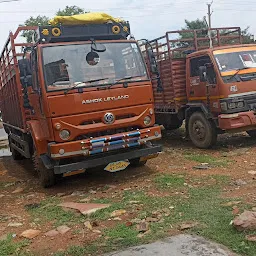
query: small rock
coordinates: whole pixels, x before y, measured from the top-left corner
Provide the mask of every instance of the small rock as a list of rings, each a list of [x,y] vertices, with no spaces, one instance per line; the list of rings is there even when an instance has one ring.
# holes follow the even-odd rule
[[[119,217],[116,217],[112,219],[115,221],[119,221],[123,220]],[[110,220],[112,220],[111,218]]]
[[[82,191],[75,191],[70,195],[73,196],[84,196],[84,192]]]
[[[157,222],[160,220],[158,218],[148,217],[146,219],[147,222]]]
[[[126,212],[127,211],[122,209],[120,210],[116,210],[112,212],[110,216],[113,217],[117,217],[125,214]]]
[[[62,203],[57,206],[61,206],[62,207],[74,209],[79,211],[84,215],[89,215],[96,212],[96,211],[107,208],[111,205],[107,204],[96,204],[84,203],[66,202],[67,203]]]
[[[137,225],[137,231],[141,232],[139,233],[144,233],[149,230],[149,223],[144,221],[141,222],[141,223]]]
[[[90,191],[89,189],[89,193],[92,194],[96,194],[98,192],[96,191],[91,189]]]
[[[128,223],[127,221],[125,225],[128,227],[130,227],[134,224],[132,222],[128,221]]]
[[[251,170],[253,171],[248,171],[248,174],[252,175],[256,175],[256,171]]]
[[[256,212],[256,207],[254,207],[253,206],[252,211]]]
[[[57,227],[57,231],[61,234],[63,235],[64,234],[68,232],[71,228],[70,229],[67,225],[64,225]]]
[[[52,237],[54,237],[60,234],[59,233],[56,229],[49,231],[45,233],[45,236]]]
[[[99,230],[92,230],[93,233],[101,234],[102,232]]]
[[[0,194],[0,198],[2,198],[6,196],[4,194]]]
[[[238,207],[234,207],[236,208],[233,208],[232,214],[235,215],[239,214],[240,210]]]
[[[8,227],[19,227],[24,225],[21,223],[16,222],[12,222],[8,224]]]
[[[129,204],[139,204],[141,202],[139,201],[129,201]]]
[[[20,187],[16,189],[11,193],[14,194],[20,193],[24,191],[24,190],[25,189]]]
[[[188,223],[184,223],[180,225],[180,229],[181,231],[184,230],[190,229],[198,225],[198,222],[186,222]]]
[[[247,241],[256,242],[256,235],[247,235],[246,238]]]
[[[229,207],[235,205],[239,204],[242,202],[240,201],[232,201],[230,202],[229,202],[221,204],[221,206]]]
[[[87,229],[92,230],[93,228],[90,222],[91,221],[88,221],[84,222],[84,225]]]
[[[251,230],[253,231],[256,230],[256,212],[248,211],[244,211],[243,213],[234,219],[233,224],[234,226],[238,231]]]
[[[66,195],[65,193],[57,193],[57,197],[62,197]]]
[[[237,186],[240,186],[247,185],[247,182],[243,181],[245,180],[238,179],[240,180],[236,180],[233,184]]]
[[[39,235],[41,232],[40,230],[36,230],[30,229],[28,230],[27,230],[22,233],[21,234],[20,236],[25,238],[32,239]]]

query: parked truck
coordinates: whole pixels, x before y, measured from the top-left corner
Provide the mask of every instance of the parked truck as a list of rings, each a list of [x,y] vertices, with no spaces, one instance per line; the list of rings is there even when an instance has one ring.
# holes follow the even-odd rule
[[[255,88],[256,82],[256,44],[243,44],[243,39],[240,27],[233,27],[231,28],[219,28],[207,30],[187,30],[167,32],[164,36],[153,40],[144,42],[141,47],[148,65],[151,71],[151,76],[155,77],[156,72],[160,76],[162,84],[162,91],[157,90],[158,84],[154,80],[154,90],[156,121],[160,124],[164,125],[166,129],[176,129],[180,127],[185,119],[187,133],[196,147],[203,148],[208,148],[215,144],[217,139],[217,134],[228,132],[237,132],[246,131],[251,137],[256,137],[256,92]]]
[[[14,159],[28,158],[33,160],[34,166],[43,187],[52,186],[55,182],[56,175],[67,176],[83,172],[90,167],[104,166],[106,170],[112,172],[125,169],[129,165],[144,165],[148,159],[155,157],[161,150],[161,146],[152,143],[161,138],[161,128],[155,124],[154,103],[152,84],[139,47],[136,41],[127,39],[130,33],[129,23],[109,22],[104,24],[70,25],[59,25],[32,27],[19,27],[15,33],[10,33],[0,57],[0,107],[2,112],[4,128],[8,135],[10,148]],[[29,31],[33,37],[35,42],[30,44],[18,42],[18,36],[25,31]]]

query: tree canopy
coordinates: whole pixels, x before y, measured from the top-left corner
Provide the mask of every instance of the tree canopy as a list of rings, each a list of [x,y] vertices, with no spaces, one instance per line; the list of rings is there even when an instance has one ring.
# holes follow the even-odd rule
[[[74,5],[72,6],[67,6],[62,10],[60,9],[56,12],[56,16],[71,16],[73,15],[86,13],[84,9]],[[42,16],[40,15],[36,17],[30,16],[24,23],[23,25],[26,26],[30,26],[47,25],[49,22],[50,18],[46,16]],[[25,37],[27,42],[30,43],[33,41],[33,31],[24,31],[22,34],[23,37]]]

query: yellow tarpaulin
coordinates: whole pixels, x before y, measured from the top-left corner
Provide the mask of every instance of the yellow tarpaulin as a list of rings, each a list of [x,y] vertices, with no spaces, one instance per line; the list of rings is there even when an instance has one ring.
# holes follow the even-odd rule
[[[110,21],[115,22],[124,22],[123,20],[116,18],[113,17],[105,13],[84,13],[86,14],[82,14],[70,16],[57,16],[50,20],[49,24],[52,25],[56,25],[60,24],[65,25],[81,25],[98,24],[102,24],[106,23]]]

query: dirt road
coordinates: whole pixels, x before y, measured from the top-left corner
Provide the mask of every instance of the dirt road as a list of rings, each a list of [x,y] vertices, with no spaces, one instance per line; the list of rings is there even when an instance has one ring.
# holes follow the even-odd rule
[[[193,147],[190,142],[182,139],[183,134],[181,130],[166,134],[163,141],[164,151],[158,158],[149,161],[146,166],[139,168],[129,168],[124,171],[112,174],[101,170],[89,170],[85,174],[60,180],[55,187],[45,190],[38,185],[36,175],[29,161],[14,162],[10,156],[1,156],[0,161],[0,249],[5,248],[0,256],[10,255],[15,252],[19,255],[97,255],[129,246],[154,241],[159,238],[186,232],[195,233],[224,244],[236,252],[245,255],[256,256],[256,248],[255,243],[246,241],[245,234],[238,233],[229,224],[234,216],[245,209],[251,209],[256,206],[255,180],[256,162],[255,155],[256,151],[255,147],[256,141],[244,134],[221,136],[216,147],[210,150],[200,150]],[[70,211],[57,206],[61,202],[85,202],[108,203],[112,206],[89,217],[83,216],[78,212]],[[65,234],[48,237],[45,233],[62,225],[66,225],[72,229]],[[25,240],[19,236],[26,229],[34,229],[42,232],[33,239]],[[110,214],[115,210],[124,209],[124,213],[116,218],[111,218]],[[185,222],[197,223],[184,230],[179,227]],[[142,233],[138,226],[143,222],[149,223]],[[89,221],[94,228],[89,228],[83,223]],[[8,152],[2,149],[2,154]],[[9,238],[4,240],[9,233]],[[228,202],[232,202],[224,206]]]

